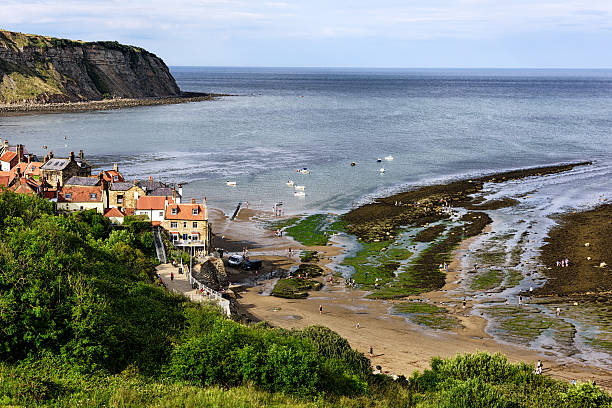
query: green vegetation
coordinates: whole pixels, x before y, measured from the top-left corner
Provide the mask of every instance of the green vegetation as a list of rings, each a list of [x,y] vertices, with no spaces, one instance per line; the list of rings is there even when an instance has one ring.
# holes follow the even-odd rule
[[[428,303],[420,302],[405,302],[394,305],[392,310],[394,314],[407,315],[408,319],[415,323],[436,329],[452,329],[460,326],[460,322],[457,318],[450,316],[445,308],[439,307]]]
[[[393,381],[389,376],[371,374],[370,360],[351,348],[347,341],[328,328],[315,326],[300,330],[274,329],[263,323],[248,326],[226,318],[214,306],[192,303],[167,291],[159,284],[148,256],[150,240],[141,221],[133,218],[123,229],[113,229],[104,217],[92,211],[63,215],[56,212],[53,204],[39,198],[5,192],[0,197],[0,405],[38,407],[166,407],[185,406],[253,407],[266,406],[289,407],[419,407],[442,406],[567,407],[610,406],[612,398],[595,387],[583,385],[576,387],[533,374],[531,366],[509,364],[503,357],[481,354],[461,356],[447,360],[433,359],[430,371]]]
[[[306,250],[301,252],[300,257],[301,262],[316,262],[319,260],[318,253],[319,252],[315,251]]]
[[[334,216],[330,216],[323,214],[315,214],[302,219],[298,222],[292,222],[291,226],[285,229],[286,233],[302,244],[308,246],[322,246],[327,244],[330,235],[336,232],[342,231],[345,225],[344,221]]]
[[[431,242],[435,240],[445,231],[446,227],[444,224],[438,224],[425,229],[416,234],[414,241],[419,242]]]
[[[471,283],[471,288],[474,290],[489,290],[498,287],[502,283],[503,279],[503,275],[501,271],[492,269],[483,274],[481,274],[475,277],[474,278]]]
[[[315,264],[301,263],[295,273],[297,275],[299,275],[303,277],[317,277],[322,275],[323,273],[323,268]]]
[[[308,297],[308,290],[317,290],[321,288],[322,284],[318,281],[301,278],[287,278],[278,280],[271,294],[277,297],[293,299],[302,299]]]

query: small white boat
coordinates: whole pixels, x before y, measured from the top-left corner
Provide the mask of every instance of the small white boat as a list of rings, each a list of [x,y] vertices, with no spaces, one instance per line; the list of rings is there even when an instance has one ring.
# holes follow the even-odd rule
[[[294,194],[294,196],[303,197],[305,196],[305,192],[303,191],[295,191]]]
[[[305,189],[305,186],[295,186],[295,190],[302,191],[306,190]]]
[[[389,155],[384,158],[386,161],[392,161],[394,159],[393,156]]]
[[[385,169],[384,168],[380,168],[379,171],[380,173],[384,173],[385,171]]]
[[[310,170],[309,170],[306,168],[301,168],[303,169],[299,169],[296,171],[302,174],[310,174]]]
[[[379,163],[383,161],[382,160],[381,158],[377,158],[377,160],[375,160]]]
[[[289,180],[286,184],[286,185],[291,187],[294,186],[294,182],[293,180]]]
[[[235,187],[237,185],[236,181],[226,181],[226,185],[229,186]]]

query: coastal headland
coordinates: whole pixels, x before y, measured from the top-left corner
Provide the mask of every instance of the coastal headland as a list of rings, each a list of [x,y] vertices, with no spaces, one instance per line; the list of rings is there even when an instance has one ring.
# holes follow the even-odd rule
[[[355,209],[340,217],[328,216],[335,226],[325,233],[329,240],[328,245],[310,246],[302,245],[288,236],[275,237],[269,225],[279,225],[271,214],[243,209],[236,221],[231,221],[220,212],[211,218],[218,246],[234,251],[247,247],[250,255],[264,261],[264,273],[255,279],[247,273],[235,271],[235,280],[243,282],[246,290],[237,294],[241,313],[251,320],[263,320],[277,327],[300,328],[316,324],[328,326],[350,341],[352,347],[365,352],[373,346],[372,364],[382,366],[384,372],[408,375],[414,370],[424,370],[433,356],[447,357],[460,353],[481,350],[504,353],[513,361],[534,362],[539,359],[544,362],[547,375],[567,380],[595,380],[604,387],[611,388],[609,367],[593,364],[584,352],[578,353],[568,336],[576,331],[563,318],[570,320],[578,313],[594,316],[594,309],[589,302],[581,302],[571,311],[571,301],[561,291],[554,301],[545,296],[546,285],[536,290],[541,292],[526,294],[524,304],[517,304],[523,277],[517,254],[509,256],[517,265],[495,267],[495,257],[491,250],[488,264],[467,271],[464,257],[473,254],[479,239],[496,234],[490,217],[491,211],[512,207],[518,202],[513,198],[488,200],[479,194],[487,184],[555,174],[591,163],[582,162],[519,170],[418,188],[380,199]],[[304,299],[283,299],[270,295],[277,281],[297,268],[305,251],[316,251],[317,258],[314,262],[324,269],[323,277],[316,278],[325,285],[320,291],[313,291]],[[564,217],[560,227],[586,232],[578,227],[588,217],[593,232],[605,232],[594,225],[608,226],[607,205],[591,212],[572,214]],[[597,268],[598,280],[583,274],[582,294],[591,294],[594,301],[607,295],[605,288],[596,282],[610,281],[607,268]],[[575,247],[577,239],[584,239],[584,235],[571,235],[553,230],[548,241],[564,248]],[[604,321],[599,333],[589,344],[601,353],[607,353],[608,327]],[[604,260],[606,247],[589,237],[592,262]],[[553,338],[561,346],[553,348],[539,347],[538,339],[550,331],[554,332]],[[344,236],[356,236],[357,248],[348,249]],[[556,320],[549,313],[561,304],[564,316]],[[549,249],[543,248],[542,261],[546,263]],[[564,256],[577,259],[573,252],[563,251]],[[299,226],[300,220],[290,220],[285,224]],[[598,303],[599,310],[607,310],[607,303]],[[593,251],[603,251],[595,257]],[[350,265],[352,274],[346,272]]]

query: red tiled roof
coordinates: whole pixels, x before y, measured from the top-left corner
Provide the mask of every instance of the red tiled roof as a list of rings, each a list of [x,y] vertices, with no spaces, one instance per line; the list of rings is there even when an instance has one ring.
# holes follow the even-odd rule
[[[102,170],[101,173],[104,179],[109,182],[123,182],[125,181],[123,177],[119,171],[111,170]],[[115,176],[117,176],[117,180],[113,180]]]
[[[56,198],[57,190],[47,190],[43,193],[43,197],[46,199],[52,199]]]
[[[18,194],[34,195],[37,194],[37,187],[35,183],[30,183],[29,180],[28,180],[24,178],[19,179],[19,183],[10,188],[14,192]]]
[[[0,186],[2,186],[7,187],[11,178],[11,174],[10,172],[6,172],[0,171]]]
[[[152,226],[159,226],[161,225],[161,221],[152,221]]]
[[[134,210],[135,212],[134,208],[124,208],[123,211],[124,212],[126,216],[133,216],[134,214]]]
[[[65,186],[59,191],[58,198],[58,202],[102,202],[102,190],[100,186],[92,186],[94,187],[86,186]],[[72,194],[68,200],[66,197],[67,194]],[[91,194],[96,194],[95,198],[91,198]]]
[[[118,209],[116,208],[109,208],[105,210],[104,216],[107,217],[123,217],[126,215]]]
[[[9,162],[13,161],[17,156],[17,153],[15,152],[7,151],[0,157],[0,161]]]
[[[166,199],[170,203],[174,202],[173,198],[168,196],[143,196],[138,198],[136,202],[136,210],[165,210]]]
[[[165,220],[177,220],[200,221],[207,221],[207,212],[205,207],[201,204],[172,204],[167,207],[165,214]],[[177,214],[173,215],[172,210],[173,208],[178,209]],[[197,208],[199,213],[196,215],[193,214],[193,210]]]

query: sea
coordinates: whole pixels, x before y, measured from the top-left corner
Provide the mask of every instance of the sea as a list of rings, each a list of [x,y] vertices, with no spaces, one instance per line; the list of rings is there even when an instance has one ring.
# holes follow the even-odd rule
[[[227,94],[213,101],[77,113],[41,114],[0,118],[0,137],[42,156],[52,150],[57,158],[81,149],[96,169],[110,169],[116,162],[126,179],[152,178],[183,186],[184,199],[207,200],[208,205],[231,213],[238,203],[249,203],[249,208],[270,210],[280,202],[285,214],[340,213],[379,197],[422,185],[484,175],[505,170],[591,160],[593,165],[577,167],[564,173],[484,186],[488,199],[514,198],[519,204],[491,212],[492,232],[478,237],[461,259],[461,269],[467,271],[483,263],[483,254],[494,252],[506,257],[496,267],[521,273],[518,282],[486,291],[455,293],[456,297],[476,302],[473,312],[488,318],[487,332],[499,340],[526,345],[562,359],[570,358],[612,370],[610,351],[592,346],[596,340],[611,341],[610,322],[603,324],[594,312],[563,304],[563,321],[578,329],[569,343],[553,329],[544,330],[528,341],[505,330],[505,317],[488,316],[499,300],[515,305],[518,294],[545,283],[538,260],[539,250],[560,213],[590,208],[612,199],[612,70],[464,69],[401,69],[170,67],[182,91]],[[536,305],[538,318],[554,322],[556,305]],[[359,246],[353,237],[336,237],[350,254]],[[331,265],[343,273],[341,258]],[[518,269],[513,258],[515,250],[521,259]],[[302,186],[304,195],[295,196],[297,186]],[[463,272],[459,279],[472,279]]]
[[[214,101],[78,113],[45,114],[0,118],[0,138],[27,145],[28,151],[42,155],[52,150],[57,158],[82,148],[87,159],[98,168],[110,168],[117,161],[122,174],[131,179],[152,178],[183,185],[185,198],[207,199],[208,205],[231,212],[239,202],[248,202],[250,208],[269,210],[280,201],[286,214],[321,212],[340,213],[376,197],[419,185],[510,169],[586,160],[608,168],[612,146],[612,70],[459,69],[237,68],[231,67],[170,67],[182,91],[229,94]],[[304,187],[304,196],[297,196],[288,181]],[[296,172],[307,167],[309,174]],[[608,171],[601,176],[610,180]]]

